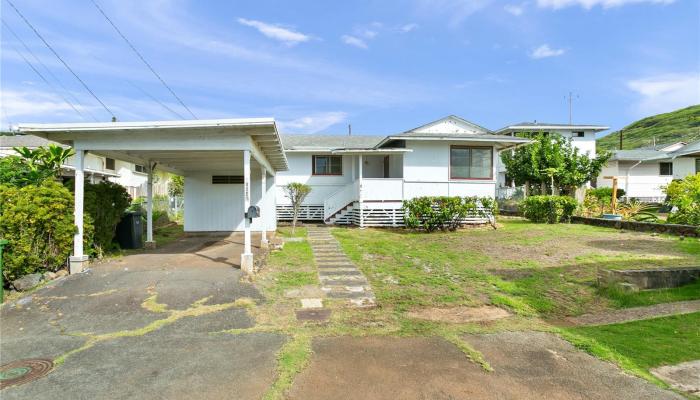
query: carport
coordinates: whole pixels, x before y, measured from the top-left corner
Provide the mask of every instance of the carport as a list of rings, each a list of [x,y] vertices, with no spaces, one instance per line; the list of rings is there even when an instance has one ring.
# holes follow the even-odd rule
[[[253,269],[251,230],[261,231],[261,246],[267,246],[266,232],[276,229],[274,182],[276,172],[286,170],[288,166],[274,119],[270,118],[240,119],[88,123],[20,124],[17,130],[72,146],[75,150],[75,223],[77,227],[70,264],[70,273],[81,272],[88,259],[83,250],[83,207],[85,167],[84,162],[86,152],[143,165],[148,175],[147,194],[147,224],[146,247],[155,247],[153,236],[153,172],[157,169],[185,176],[185,232],[202,232],[244,231],[244,251],[241,255],[241,269],[249,274]],[[251,220],[244,215],[251,205],[260,207],[260,217]]]

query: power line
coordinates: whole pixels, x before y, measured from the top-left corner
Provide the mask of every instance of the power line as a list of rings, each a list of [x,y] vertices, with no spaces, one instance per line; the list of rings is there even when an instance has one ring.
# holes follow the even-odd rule
[[[33,58],[37,63],[41,65],[46,72],[53,78],[69,97],[71,97],[83,111],[89,115],[93,120],[98,121],[96,117],[83,105],[80,101],[63,83],[40,59],[19,36],[9,25],[4,19],[2,21],[4,25],[8,30],[20,43],[24,48]]]
[[[179,113],[160,101],[140,87],[135,84],[131,81],[127,80],[128,83],[152,100],[156,102],[168,111],[175,115],[179,118],[184,120],[187,118],[185,118]]]
[[[158,79],[167,89],[173,96],[189,113],[193,118],[198,119],[194,113],[190,109],[174,91],[161,77],[149,63],[145,59],[141,54],[119,29],[111,19],[107,15],[97,3],[95,0],[90,0],[93,4],[120,36],[128,45],[138,57]]]
[[[48,81],[40,71],[36,69],[32,63],[13,45],[9,44],[13,49],[25,62],[40,78],[55,92],[72,108],[79,114],[82,119],[86,118],[85,117],[80,110],[73,105],[63,94],[58,91],[56,87]],[[4,27],[11,31],[11,30],[5,20],[3,18],[2,23]]]
[[[113,120],[117,119],[114,114],[99,98],[79,76],[73,70],[60,56],[50,45],[37,30],[18,9],[10,0],[6,0],[15,11],[20,17],[34,32],[51,51],[71,73],[83,86],[101,105],[112,117]]]

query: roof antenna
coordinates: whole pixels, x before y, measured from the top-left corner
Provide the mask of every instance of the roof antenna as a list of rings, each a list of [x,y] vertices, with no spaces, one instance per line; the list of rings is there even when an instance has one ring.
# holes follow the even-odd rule
[[[111,121],[112,122],[117,122],[117,118],[114,116],[112,116]]]
[[[352,129],[351,124],[348,124],[348,136],[351,136],[352,134]]]
[[[568,95],[569,116],[569,125],[572,125],[572,107],[574,96],[577,100],[579,97],[578,95],[575,95],[570,91]]]

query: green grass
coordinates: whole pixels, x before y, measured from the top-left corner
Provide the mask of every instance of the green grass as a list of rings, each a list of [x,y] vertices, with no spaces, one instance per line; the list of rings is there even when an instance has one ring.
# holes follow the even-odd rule
[[[687,314],[619,324],[590,327],[583,327],[568,329],[573,333],[590,338],[624,356],[642,368],[646,369],[664,365],[676,364],[681,362],[700,359],[700,313]]]
[[[700,240],[662,236],[658,237],[578,224],[534,224],[525,220],[503,218],[499,229],[467,229],[455,232],[419,233],[402,230],[334,228],[333,232],[347,254],[368,276],[380,304],[400,312],[420,307],[444,307],[490,303],[509,309],[520,315],[538,314],[543,317],[555,319],[611,308],[618,308],[700,297],[692,288],[660,293],[643,292],[639,294],[630,294],[624,299],[599,292],[595,285],[598,268],[641,268],[699,264]]]
[[[700,126],[700,104],[667,113],[651,116],[632,123],[624,128],[623,139],[623,149],[632,149],[652,145],[654,141],[659,144],[668,144],[681,141],[692,142],[700,139],[700,134],[698,130]],[[619,132],[614,132],[596,141],[599,150],[614,150],[619,149]]]
[[[300,242],[288,242],[284,244],[283,251],[275,252],[271,253],[269,262],[279,269],[280,267],[284,270],[304,268],[306,267],[313,266],[313,254],[310,246],[305,240]]]
[[[184,235],[184,226],[180,224],[173,223],[160,227],[154,229],[153,233],[154,239],[158,246],[164,246],[173,242],[180,238]]]
[[[302,238],[307,236],[307,228],[298,226],[294,229],[294,234],[292,234],[292,230],[291,226],[281,226],[277,228],[277,233],[281,236],[285,238],[297,237]]]
[[[615,306],[621,308],[645,306],[662,303],[700,299],[700,280],[680,287],[665,289],[645,290],[637,293],[628,292],[614,287],[601,289],[600,294],[611,300]]]

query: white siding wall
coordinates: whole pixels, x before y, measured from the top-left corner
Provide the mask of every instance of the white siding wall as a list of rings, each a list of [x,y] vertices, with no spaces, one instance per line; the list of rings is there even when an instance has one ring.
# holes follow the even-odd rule
[[[350,156],[343,156],[343,176],[316,176],[312,175],[312,155],[322,155],[331,153],[306,153],[288,152],[287,157],[289,165],[289,171],[282,171],[277,174],[277,179],[276,196],[277,204],[290,204],[289,199],[284,196],[283,186],[289,183],[298,182],[312,186],[312,191],[306,199],[304,204],[309,205],[323,205],[324,200],[336,191],[351,182],[352,174],[351,168],[352,164]]]
[[[682,179],[689,175],[693,175],[696,173],[695,166],[695,158],[691,157],[680,157],[673,160],[673,171],[674,179]]]
[[[406,147],[414,151],[404,154],[404,195],[407,199],[419,196],[495,196],[496,174],[496,167],[495,162],[497,155],[494,148],[494,163],[492,171],[493,179],[489,180],[450,180],[449,163],[451,145],[466,145],[466,142],[432,141],[407,141]],[[484,146],[480,144],[473,144],[479,146]]]
[[[384,175],[384,155],[364,155],[363,158],[363,178],[382,178]]]
[[[240,175],[241,171],[216,171],[214,172],[204,172],[188,173],[185,177],[185,189],[184,230],[189,232],[206,231],[242,231],[244,227],[244,213],[243,184],[211,184],[212,175]],[[274,191],[274,177],[267,176],[269,196],[264,202],[261,191],[261,170],[252,169],[251,174],[251,203],[260,207],[262,216],[253,220],[251,227],[252,231],[260,231],[264,220],[267,230],[276,230],[276,221]]]
[[[663,192],[662,187],[666,185],[672,181],[673,177],[659,175],[660,169],[658,162],[644,162],[634,167],[633,166],[637,163],[633,161],[621,161],[617,162],[611,162],[604,168],[597,181],[599,187],[612,187],[612,180],[608,179],[603,179],[604,176],[619,176],[618,185],[619,187],[626,190],[626,195],[630,197],[647,198],[662,198],[666,195]],[[626,176],[629,170],[630,175],[629,182],[626,182]]]

